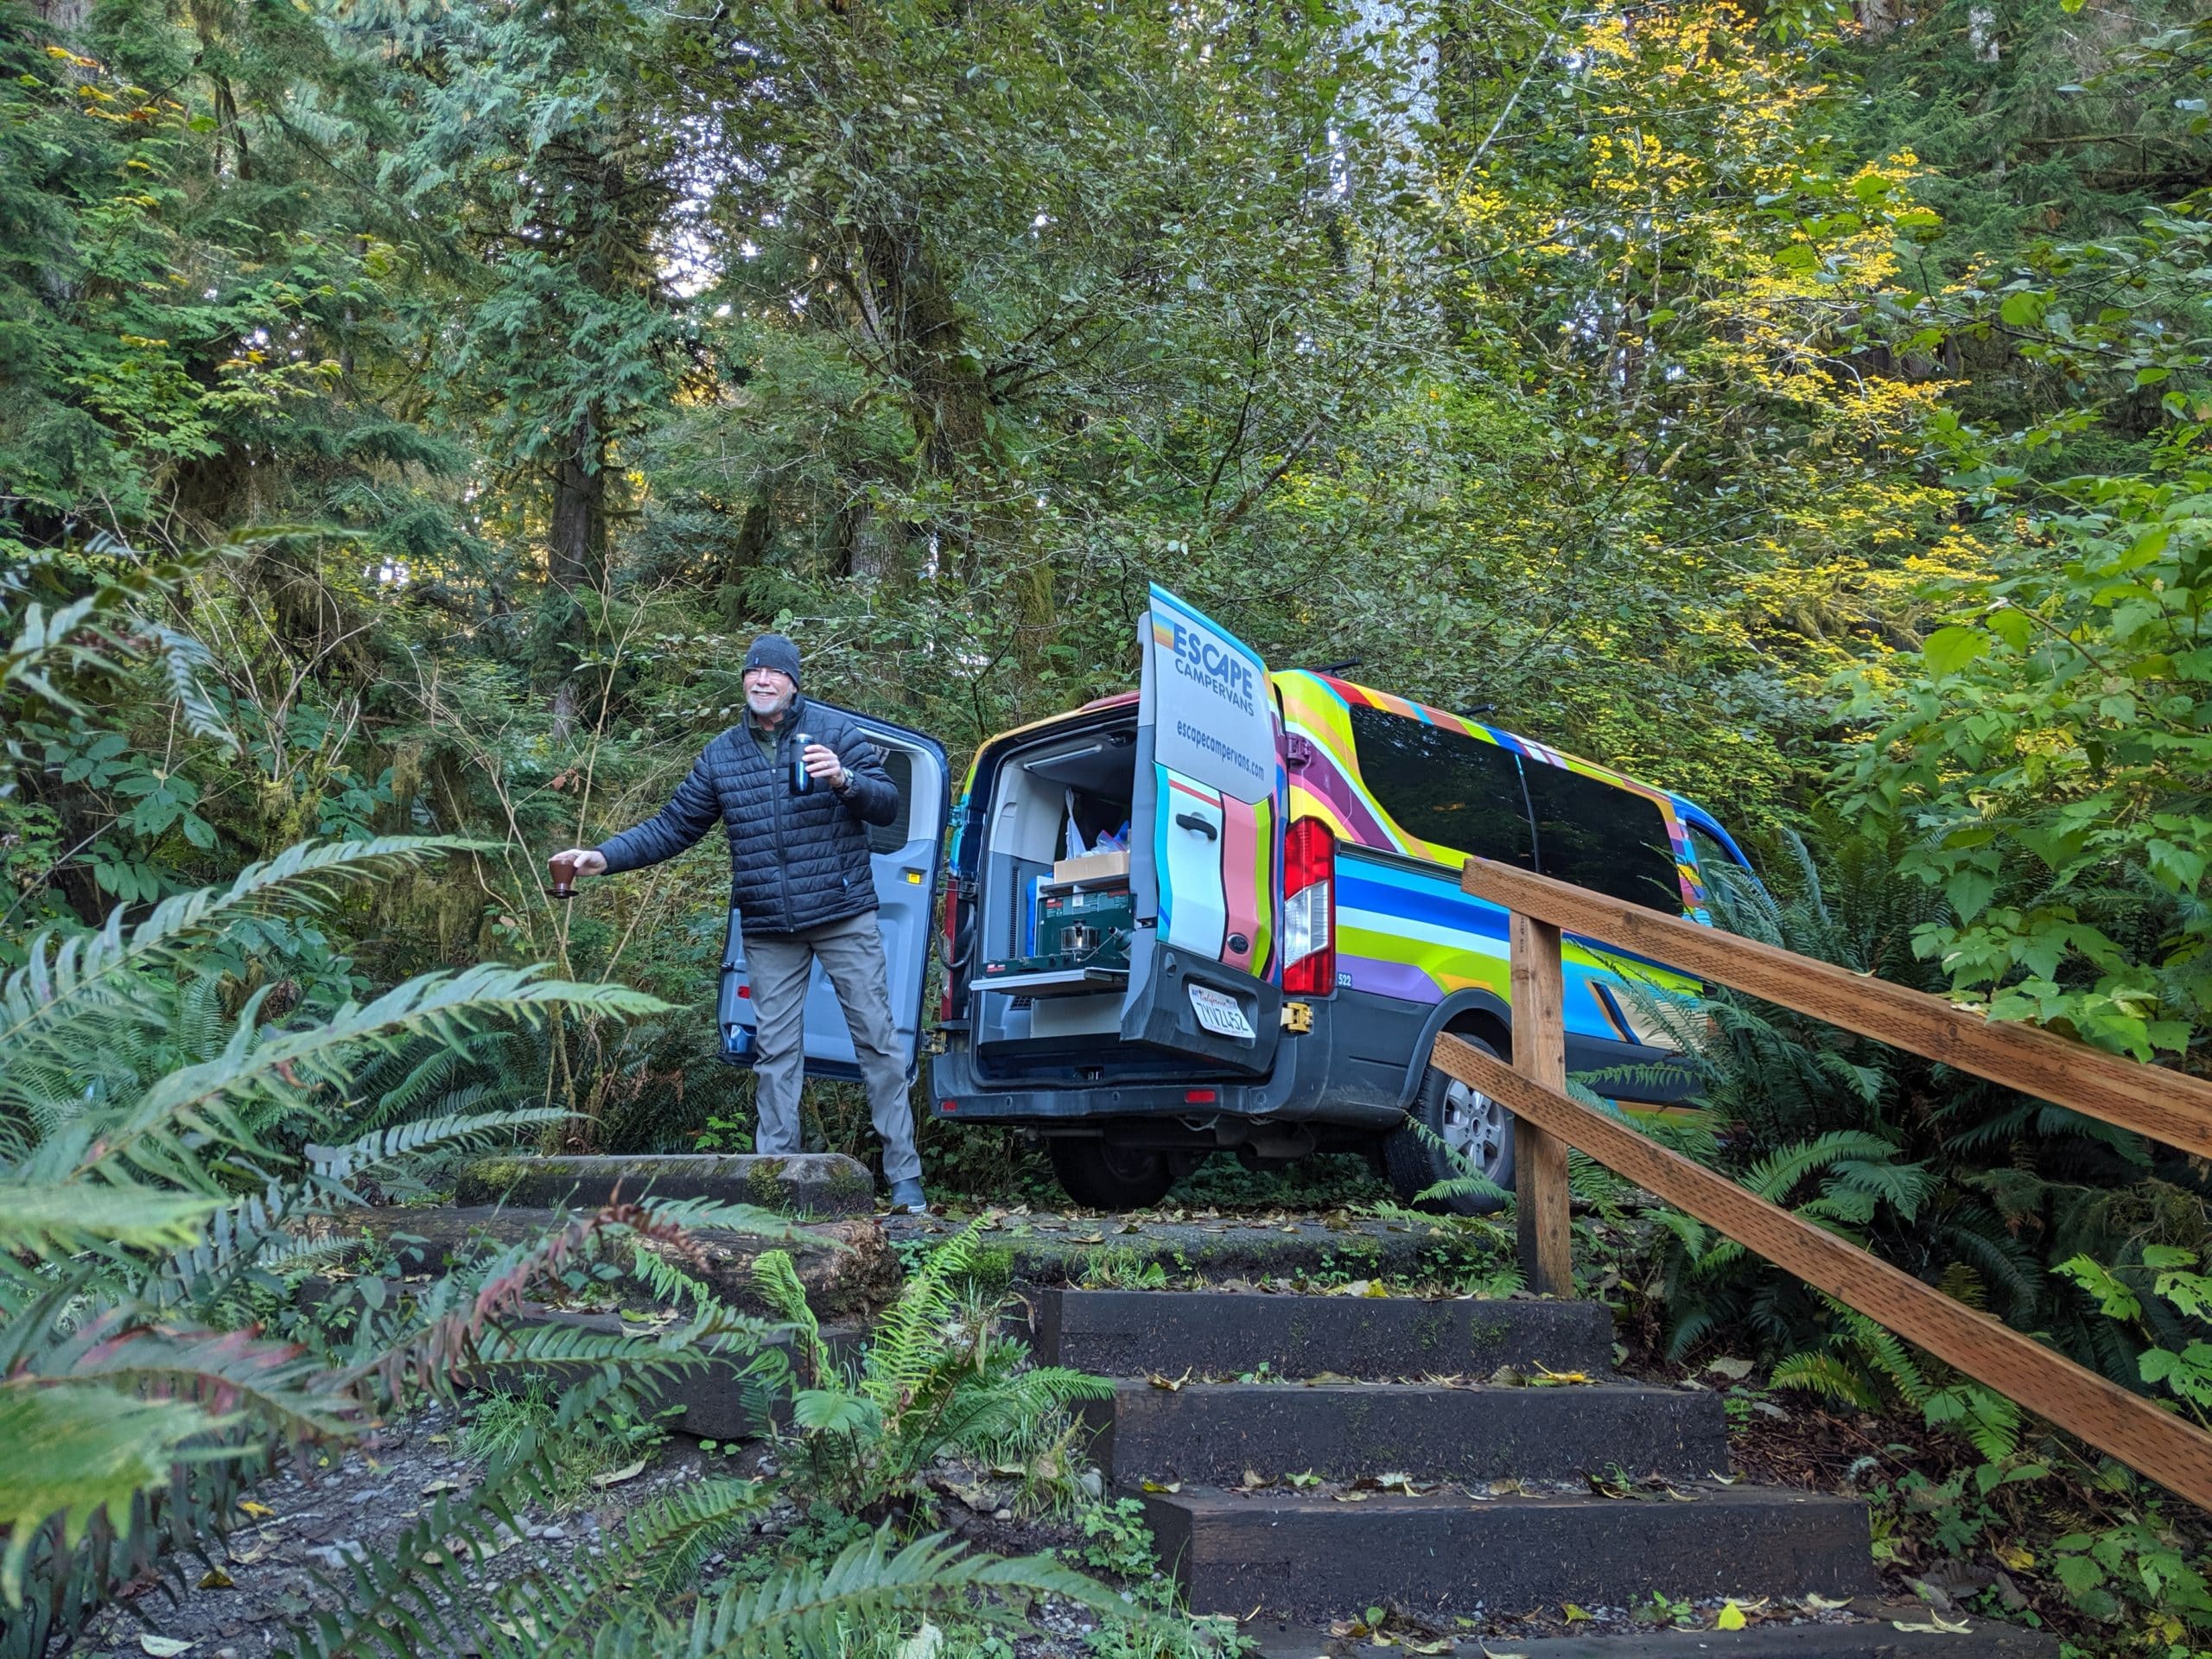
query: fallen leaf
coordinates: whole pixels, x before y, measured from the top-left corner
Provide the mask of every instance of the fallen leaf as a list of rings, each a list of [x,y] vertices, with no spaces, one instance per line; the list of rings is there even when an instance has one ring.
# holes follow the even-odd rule
[[[194,1644],[192,1641],[142,1633],[138,1639],[143,1651],[159,1659],[165,1659],[188,1651]]]
[[[429,1483],[421,1488],[421,1496],[430,1497],[439,1493],[462,1490],[462,1483],[450,1479],[440,1478]]]
[[[1285,1478],[1287,1484],[1296,1489],[1306,1489],[1320,1484],[1322,1478],[1310,1470],[1300,1473],[1287,1475]]]
[[[429,1436],[429,1443],[434,1445],[446,1446],[451,1444],[451,1439],[449,1435],[443,1433],[434,1433]]]
[[[1808,1592],[1802,1599],[1808,1607],[1816,1611],[1836,1611],[1847,1608],[1850,1604],[1848,1599],[1831,1599],[1817,1593]]]
[[[642,1473],[646,1465],[647,1459],[642,1458],[619,1469],[594,1477],[591,1484],[602,1488],[626,1482]]]
[[[1993,1552],[1999,1561],[2005,1567],[2018,1571],[2029,1571],[2035,1567],[2036,1558],[2033,1553],[2018,1545],[2004,1545],[1999,1547]]]
[[[894,1659],[937,1659],[944,1646],[944,1633],[938,1627],[925,1620],[917,1633],[901,1643],[896,1649]]]
[[[197,1587],[203,1590],[236,1588],[235,1583],[221,1567],[211,1567],[198,1581]]]
[[[227,1543],[227,1553],[233,1564],[251,1565],[269,1556],[276,1548],[278,1540],[266,1534],[263,1534],[244,1540],[234,1537]]]
[[[1264,1486],[1267,1483],[1264,1477],[1255,1471],[1247,1468],[1244,1471],[1244,1484],[1250,1489]]]
[[[238,1506],[241,1511],[250,1516],[257,1518],[270,1516],[276,1513],[272,1508],[251,1500],[241,1500]]]
[[[1970,1634],[1974,1626],[1967,1620],[1947,1620],[1939,1614],[1930,1614],[1931,1622],[1923,1624],[1892,1619],[1893,1627],[1903,1632],[1921,1633]]]
[[[1356,1503],[1368,1501],[1372,1494],[1366,1491],[1355,1491],[1335,1494],[1336,1501],[1343,1503]]]
[[[1141,1488],[1145,1492],[1171,1494],[1179,1492],[1181,1482],[1159,1483],[1147,1479],[1141,1483]]]
[[[1592,1379],[1583,1371],[1554,1372],[1539,1363],[1537,1369],[1540,1375],[1529,1380],[1530,1386],[1589,1386]]]
[[[1192,1370],[1186,1369],[1180,1377],[1171,1379],[1158,1372],[1148,1373],[1147,1380],[1153,1387],[1172,1392],[1178,1391],[1189,1381],[1192,1374]]]
[[[1716,1618],[1713,1628],[1721,1630],[1734,1630],[1746,1628],[1747,1622],[1744,1611],[1732,1600],[1726,1603]]]
[[[1562,1615],[1566,1621],[1571,1624],[1592,1620],[1594,1616],[1578,1605],[1570,1602],[1562,1605]]]
[[[1717,1374],[1733,1381],[1739,1381],[1749,1376],[1753,1369],[1753,1362],[1745,1359],[1726,1357],[1710,1361],[1704,1369],[1708,1372]]]

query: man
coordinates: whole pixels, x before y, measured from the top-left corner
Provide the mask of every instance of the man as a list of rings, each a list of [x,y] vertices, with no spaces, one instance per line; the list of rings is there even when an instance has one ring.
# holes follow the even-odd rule
[[[733,906],[739,911],[757,1032],[757,1150],[769,1154],[799,1152],[804,999],[813,963],[820,960],[843,1007],[883,1152],[893,1208],[925,1211],[904,1063],[899,1049],[864,824],[893,823],[900,804],[876,748],[846,715],[800,696],[800,653],[788,637],[771,632],[756,639],[747,654],[742,677],[747,710],[742,722],[713,739],[661,813],[590,849],[571,849],[578,876],[618,873],[659,862],[692,847],[719,819],[726,828],[731,853]],[[794,789],[795,760],[812,784],[804,793]],[[810,741],[795,755],[795,740],[803,732]]]

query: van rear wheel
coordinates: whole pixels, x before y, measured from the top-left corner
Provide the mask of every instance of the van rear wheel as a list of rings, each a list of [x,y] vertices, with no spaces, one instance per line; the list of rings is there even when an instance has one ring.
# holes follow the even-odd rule
[[[1047,1141],[1047,1151],[1057,1179],[1068,1196],[1081,1206],[1103,1210],[1125,1210],[1149,1206],[1165,1196],[1179,1173],[1164,1152],[1114,1146],[1099,1138],[1054,1136]]]
[[[1460,1177],[1463,1165],[1483,1176],[1497,1192],[1463,1192],[1425,1201],[1421,1207],[1441,1212],[1471,1216],[1491,1213],[1503,1206],[1514,1182],[1513,1117],[1503,1105],[1465,1084],[1431,1066],[1402,1126],[1385,1138],[1382,1147],[1384,1172],[1402,1202],[1414,1203],[1423,1191]],[[1484,1052],[1497,1056],[1496,1046],[1470,1033],[1454,1033]]]

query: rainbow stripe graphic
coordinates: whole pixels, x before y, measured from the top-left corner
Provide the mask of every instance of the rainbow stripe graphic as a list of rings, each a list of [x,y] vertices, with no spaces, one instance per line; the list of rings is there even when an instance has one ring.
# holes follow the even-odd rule
[[[1693,852],[1673,796],[1545,746],[1394,696],[1306,671],[1276,675],[1290,740],[1304,740],[1306,762],[1291,772],[1291,817],[1319,817],[1339,840],[1337,897],[1340,974],[1354,988],[1429,1004],[1471,987],[1509,1001],[1507,912],[1460,890],[1458,876],[1465,854],[1410,835],[1395,823],[1347,760],[1356,753],[1348,709],[1363,705],[1503,747],[1529,763],[1560,766],[1643,796],[1656,804],[1667,825],[1687,911],[1706,921]],[[1621,1041],[1649,1041],[1656,1035],[1621,988],[1632,977],[1648,992],[1694,993],[1697,982],[1657,964],[1618,952],[1599,952],[1570,938],[1565,946],[1567,1027],[1571,1033]]]

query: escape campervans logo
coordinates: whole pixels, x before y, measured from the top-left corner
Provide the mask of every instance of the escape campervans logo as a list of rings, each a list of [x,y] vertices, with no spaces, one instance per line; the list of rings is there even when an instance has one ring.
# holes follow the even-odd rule
[[[1252,713],[1256,690],[1256,674],[1249,660],[1240,652],[1224,647],[1197,630],[1155,613],[1153,625],[1155,645],[1173,655],[1175,673],[1193,681],[1244,715]]]

